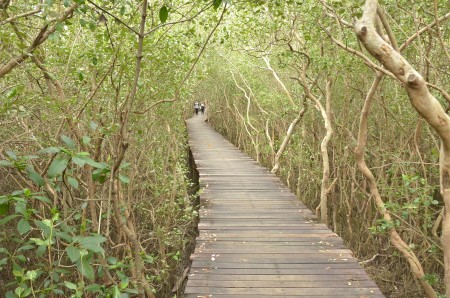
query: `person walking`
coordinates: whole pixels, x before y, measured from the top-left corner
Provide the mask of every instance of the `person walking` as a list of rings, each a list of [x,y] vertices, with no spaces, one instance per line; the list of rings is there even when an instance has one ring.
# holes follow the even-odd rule
[[[196,102],[194,104],[194,110],[196,115],[198,115],[199,109],[199,104],[200,103]]]
[[[205,104],[203,103],[201,103],[200,110],[201,110],[201,114],[204,115],[205,109]]]

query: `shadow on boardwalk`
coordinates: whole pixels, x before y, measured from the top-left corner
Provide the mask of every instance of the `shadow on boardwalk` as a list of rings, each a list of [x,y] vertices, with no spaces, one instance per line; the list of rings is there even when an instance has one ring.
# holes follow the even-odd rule
[[[278,178],[235,147],[204,122],[204,117],[196,116],[187,121],[190,145],[200,177],[200,185],[203,190],[200,196],[200,209],[199,236],[196,241],[195,251],[191,256],[193,261],[185,291],[185,297],[324,297],[383,297],[379,289],[353,257],[351,251],[344,246],[342,239],[317,220],[314,214],[304,205],[282,184]]]

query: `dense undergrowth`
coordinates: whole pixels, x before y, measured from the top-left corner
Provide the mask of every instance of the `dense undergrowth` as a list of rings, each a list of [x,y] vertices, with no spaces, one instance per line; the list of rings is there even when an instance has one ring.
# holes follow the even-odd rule
[[[197,212],[195,208],[196,186],[191,178],[186,128],[183,120],[186,116],[184,97],[187,91],[176,88],[192,66],[191,60],[198,52],[200,46],[188,45],[180,36],[188,29],[175,27],[171,32],[154,30],[150,38],[140,41],[130,29],[147,17],[147,31],[163,25],[165,20],[156,13],[164,7],[164,3],[151,3],[146,14],[141,4],[124,1],[33,1],[2,1],[2,20],[7,23],[1,27],[0,123],[0,297],[112,297],[145,296],[169,297],[184,270],[196,231]],[[9,70],[4,67],[22,53],[26,53],[25,61]],[[45,43],[35,50],[29,45],[40,36],[46,36]],[[20,17],[31,9],[38,10],[30,17]],[[173,65],[177,65],[175,72],[166,72]],[[166,103],[172,95],[177,102]],[[183,42],[172,51],[166,49]],[[171,11],[173,17],[177,18],[177,12]]]

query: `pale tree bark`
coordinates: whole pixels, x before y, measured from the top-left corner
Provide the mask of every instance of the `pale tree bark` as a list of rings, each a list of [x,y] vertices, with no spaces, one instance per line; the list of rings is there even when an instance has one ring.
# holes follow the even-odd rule
[[[244,83],[250,92],[248,94],[247,92],[244,88],[239,85],[235,77],[233,72],[231,72],[234,81],[236,86],[244,93],[244,97],[245,97],[247,101],[246,108],[246,115],[245,119],[239,112],[239,109],[233,104],[238,114],[242,119],[246,130],[250,138],[255,149],[256,155],[256,161],[259,162],[260,156],[259,139],[258,134],[259,136],[259,131],[255,128],[251,122],[250,117],[251,94],[251,90],[250,86],[246,83],[244,78],[243,78],[241,74],[241,77]],[[247,124],[255,132],[256,136],[255,139],[252,134],[248,129]]]
[[[378,72],[365,99],[364,105],[361,113],[357,144],[355,151],[355,156],[358,167],[361,172],[368,181],[370,191],[378,210],[385,221],[389,223],[389,236],[390,240],[394,246],[405,258],[408,262],[415,277],[418,278],[429,297],[437,297],[436,294],[427,281],[423,279],[425,274],[420,262],[417,257],[407,244],[402,239],[393,225],[391,216],[385,206],[377,185],[375,177],[367,165],[364,157],[367,140],[367,129],[368,117],[372,101],[378,87],[384,75]]]
[[[274,163],[275,155],[275,149],[274,142],[270,134],[269,125],[269,118],[266,119],[265,128],[265,132],[269,145],[271,152],[270,157],[271,155],[271,161],[272,165]]]
[[[274,164],[273,168],[271,170],[272,173],[275,174],[277,173],[280,167],[280,159],[289,142],[292,135],[296,126],[300,121],[303,117],[307,109],[307,105],[305,102],[303,107],[299,112],[297,116],[290,124],[285,136],[279,149],[276,153],[275,156],[273,164]]]
[[[297,115],[294,119],[290,124],[280,147],[276,153],[274,159],[273,163],[273,167],[271,171],[274,175],[277,173],[280,167],[280,159],[290,140],[296,126],[300,121],[304,115],[307,110],[307,105],[305,101],[301,110],[300,109]],[[295,105],[294,99],[291,94],[285,85],[276,72],[271,66],[269,58],[267,56],[263,56],[262,58],[266,65],[268,70],[272,73],[273,77],[286,94],[289,100],[294,107]]]
[[[437,100],[428,90],[427,84],[421,75],[409,64],[407,60],[388,43],[377,33],[375,25],[377,17],[378,0],[366,0],[362,18],[355,23],[355,30],[359,39],[372,56],[380,62],[403,83],[409,97],[411,103],[417,111],[433,128],[441,138],[440,171],[440,179],[441,193],[444,201],[445,209],[442,224],[442,232],[441,239],[444,256],[444,266],[445,273],[444,282],[446,286],[446,291],[447,297],[450,297],[450,118]],[[424,278],[424,273],[418,261],[404,242],[392,242],[403,254],[409,263],[414,274],[423,286],[428,297],[437,297],[433,289]],[[391,240],[401,240],[396,238],[391,231]],[[384,204],[378,207],[384,208]]]
[[[319,99],[313,94],[309,85],[308,84],[306,76],[306,70],[309,65],[305,65],[300,73],[299,78],[295,78],[302,85],[305,92],[305,96],[312,102],[320,113],[324,122],[324,126],[326,133],[321,143],[321,151],[323,171],[321,187],[320,203],[316,210],[316,214],[320,212],[320,215],[322,222],[328,224],[328,195],[330,187],[330,170],[328,150],[327,147],[332,135],[333,131],[331,124],[331,80],[327,79],[326,94],[326,107],[325,109]]]
[[[323,167],[323,171],[321,189],[320,207],[321,211],[321,218],[324,223],[328,224],[328,210],[327,206],[328,202],[328,195],[330,191],[330,170],[328,148],[328,144],[332,136],[333,132],[331,121],[331,90],[332,80],[328,77],[326,84],[326,105],[325,109],[321,106],[319,106],[324,122],[326,133],[321,143],[321,151]]]

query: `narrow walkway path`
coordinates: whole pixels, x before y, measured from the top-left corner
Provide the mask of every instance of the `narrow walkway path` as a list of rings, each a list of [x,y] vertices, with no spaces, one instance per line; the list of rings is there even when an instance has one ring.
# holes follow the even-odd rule
[[[185,297],[305,297],[383,297],[379,289],[353,257],[352,252],[343,245],[342,239],[318,221],[314,214],[304,205],[282,184],[278,178],[235,147],[205,123],[203,116],[197,116],[188,120],[189,142],[200,176],[200,186],[204,189],[200,196],[200,214],[199,231],[195,251],[190,257],[193,261],[185,291]]]

